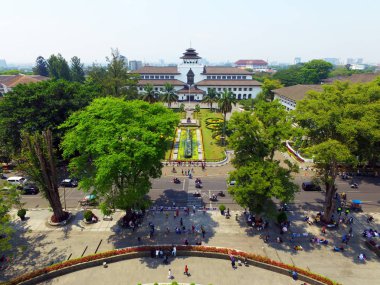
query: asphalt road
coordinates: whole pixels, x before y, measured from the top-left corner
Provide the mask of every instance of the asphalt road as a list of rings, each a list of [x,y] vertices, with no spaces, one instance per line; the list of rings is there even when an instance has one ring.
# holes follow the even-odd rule
[[[158,206],[172,206],[173,201],[179,206],[191,206],[188,196],[189,182],[189,178],[180,177],[181,183],[177,184],[173,183],[172,177],[166,176],[152,181],[152,188],[149,194],[149,198]],[[362,200],[363,204],[363,210],[370,212],[380,212],[380,178],[362,178],[354,180],[359,184],[359,189],[351,189],[348,181],[337,179],[338,192],[346,192],[348,200],[357,199]],[[218,207],[221,203],[232,210],[240,209],[227,192],[227,188],[226,181],[227,175],[215,175],[217,176],[202,177],[203,189],[198,189],[201,194],[203,205],[211,208]],[[296,195],[294,202],[290,204],[290,207],[297,207],[303,209],[319,209],[324,200],[324,192],[317,192],[300,190]],[[64,205],[64,193],[65,191],[66,203],[66,208],[80,208],[78,201],[82,199],[86,194],[76,188],[60,188],[63,207]],[[24,202],[26,208],[45,208],[49,207],[47,200],[40,195],[23,195],[22,202]],[[217,194],[219,191],[223,191],[226,195],[225,197],[218,197],[218,201],[210,203],[209,198],[213,193]],[[299,175],[295,177],[295,182],[300,186],[303,181],[310,181],[310,176],[303,176]]]

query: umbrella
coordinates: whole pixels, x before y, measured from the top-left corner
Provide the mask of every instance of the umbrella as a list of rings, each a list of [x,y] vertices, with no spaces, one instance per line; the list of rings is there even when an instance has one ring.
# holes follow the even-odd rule
[[[360,200],[352,200],[352,203],[355,204],[360,204],[363,202]]]

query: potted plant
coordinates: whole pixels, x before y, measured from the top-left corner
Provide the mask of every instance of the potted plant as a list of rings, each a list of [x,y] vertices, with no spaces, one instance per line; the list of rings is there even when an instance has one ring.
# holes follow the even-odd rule
[[[19,209],[17,213],[17,217],[18,215],[23,222],[25,219],[26,213],[26,209],[22,209],[24,208],[20,209]]]
[[[224,215],[224,210],[225,212],[226,208],[224,204],[221,204],[219,207],[219,209],[221,213],[221,215]]]
[[[83,213],[85,214],[83,215],[86,222],[92,222],[92,219],[94,215],[92,211],[91,210],[87,210]]]

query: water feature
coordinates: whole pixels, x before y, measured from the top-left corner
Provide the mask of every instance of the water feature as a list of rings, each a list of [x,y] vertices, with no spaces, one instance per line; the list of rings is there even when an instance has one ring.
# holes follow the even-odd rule
[[[192,156],[192,133],[190,129],[188,127],[186,130],[185,151],[185,157],[187,158],[191,158]]]

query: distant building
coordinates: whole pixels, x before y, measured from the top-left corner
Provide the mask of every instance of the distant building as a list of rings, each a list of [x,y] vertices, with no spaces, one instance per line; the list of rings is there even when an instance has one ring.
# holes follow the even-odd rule
[[[278,99],[282,105],[286,108],[287,111],[294,110],[296,106],[297,101],[304,99],[307,94],[307,92],[311,90],[318,91],[322,91],[323,89],[323,85],[293,85],[295,86],[284,87],[277,89],[271,90],[274,94],[274,99]]]
[[[351,64],[349,68],[351,69],[349,70],[365,70],[366,66],[363,64]]]
[[[332,65],[336,65],[335,66],[340,64],[340,59],[338,58],[324,58],[324,61],[331,63]]]
[[[5,60],[4,59],[0,59],[0,68],[7,68],[7,65]]]
[[[294,64],[296,65],[301,63],[301,57],[295,57],[294,60]]]
[[[26,75],[20,74],[18,75],[0,75],[0,96],[2,96],[8,92],[9,92],[16,86],[20,84],[24,84],[40,82],[41,81],[47,80],[50,78],[38,75]]]
[[[133,70],[131,71],[136,70],[142,68],[143,64],[142,65],[142,61],[131,60],[130,62],[129,60],[129,70]]]
[[[140,77],[138,84],[138,90],[140,93],[144,92],[144,86],[151,83],[154,87],[154,90],[158,92],[163,90],[165,83],[169,83],[173,85],[174,89],[178,96],[179,101],[201,101],[210,89],[214,89],[219,93],[225,90],[233,92],[237,99],[244,99],[255,98],[257,94],[261,91],[261,83],[252,79],[252,73],[236,67],[216,66],[207,66],[201,63],[199,55],[194,48],[188,48],[181,58],[183,62],[176,66],[145,66],[135,71]]]
[[[328,78],[323,80],[323,83],[326,84],[332,83],[336,81],[347,81],[353,83],[365,83],[374,81],[377,77],[380,77],[380,73],[361,73],[359,74],[353,74],[349,76],[339,76]]]
[[[254,73],[255,72],[266,72],[269,70],[267,61],[262,60],[239,60],[235,62],[235,66],[239,68],[246,69],[252,69]]]

